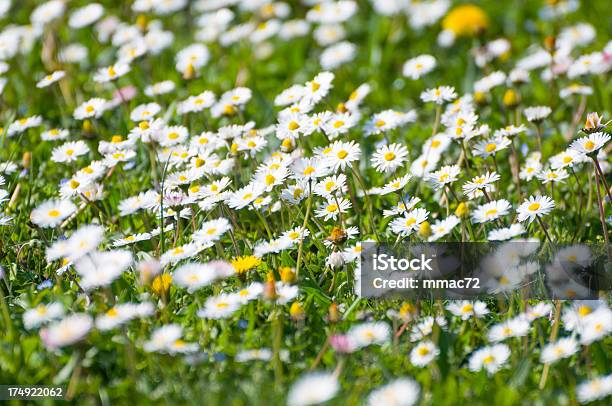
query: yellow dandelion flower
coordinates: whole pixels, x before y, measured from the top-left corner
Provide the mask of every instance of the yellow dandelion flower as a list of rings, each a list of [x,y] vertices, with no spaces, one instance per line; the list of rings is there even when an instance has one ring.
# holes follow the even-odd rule
[[[442,27],[446,30],[452,31],[457,36],[474,36],[485,30],[489,24],[489,20],[487,14],[478,6],[471,4],[466,4],[457,7],[450,11],[442,21]]]
[[[161,274],[154,278],[152,283],[151,288],[154,293],[159,296],[165,295],[168,291],[171,285],[172,281],[172,276],[169,274]]]
[[[247,256],[240,256],[233,259],[231,263],[237,275],[242,275],[248,271],[255,268],[261,264],[261,259],[251,255]]]

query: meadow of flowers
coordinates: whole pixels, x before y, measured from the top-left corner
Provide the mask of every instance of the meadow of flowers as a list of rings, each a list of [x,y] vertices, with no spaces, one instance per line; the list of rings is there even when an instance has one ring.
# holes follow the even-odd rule
[[[599,300],[528,300],[508,299],[410,301],[358,298],[355,291],[362,242],[537,241],[547,250],[559,243],[569,244],[564,259],[583,267],[591,260],[578,243],[608,244],[612,225],[610,164],[612,101],[612,21],[607,0],[460,1],[448,0],[146,0],[89,2],[84,0],[0,1],[0,384],[64,385],[68,400],[90,404],[164,403],[302,405],[323,403],[383,405],[444,404],[609,404],[612,387],[610,296],[602,290]],[[526,271],[507,263],[514,276]],[[577,286],[562,286],[569,298]]]

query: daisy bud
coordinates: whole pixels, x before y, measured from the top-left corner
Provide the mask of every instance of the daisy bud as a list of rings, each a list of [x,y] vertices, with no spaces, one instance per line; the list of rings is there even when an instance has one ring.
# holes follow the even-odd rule
[[[487,97],[486,93],[482,92],[476,91],[473,96],[476,103],[480,105],[485,105],[487,102]]]
[[[93,128],[91,122],[91,121],[86,119],[86,120],[83,121],[83,126],[82,124],[83,131],[87,133],[91,133]]]
[[[187,67],[183,73],[183,79],[188,80],[193,79],[195,76],[195,70],[194,66],[190,63]]]
[[[156,295],[161,296],[165,296],[170,288],[172,281],[172,275],[165,273],[160,275],[156,276],[151,285],[151,289]]]
[[[337,106],[336,111],[339,113],[346,113],[348,110],[345,105],[344,103],[339,103]]]
[[[455,215],[458,217],[463,217],[467,215],[468,213],[468,209],[467,205],[463,202],[461,202],[458,206],[455,211]]]
[[[416,308],[410,303],[407,302],[403,303],[399,311],[399,314],[402,319],[407,321],[411,320],[416,313]]]
[[[239,147],[237,143],[232,143],[230,149],[230,151],[232,155],[236,155],[238,153],[238,149]]]
[[[281,281],[287,284],[290,284],[295,282],[296,281],[296,277],[295,272],[292,268],[288,267],[281,267],[279,270]]]
[[[419,236],[425,239],[431,236],[432,232],[430,223],[427,221],[423,221],[419,227],[419,231],[418,232]]]
[[[227,116],[231,116],[235,114],[236,112],[236,107],[230,104],[226,104],[224,107],[223,112],[223,114]]]
[[[332,252],[328,258],[327,257],[326,263],[329,267],[333,269],[342,267],[344,264],[344,257],[342,253],[340,252]]]
[[[275,280],[274,276],[272,272],[267,273],[267,279],[265,284],[264,287],[264,298],[270,300],[275,300],[277,296],[276,291]]]
[[[142,32],[146,31],[146,30],[148,23],[146,15],[142,14],[141,14],[137,16],[136,20],[136,24],[138,27]]]
[[[337,304],[336,303],[332,303],[329,308],[328,311],[328,320],[330,323],[334,323],[338,322],[340,318]]]
[[[544,41],[545,48],[550,52],[553,52],[555,48],[556,40],[555,36],[547,36]]]
[[[299,302],[293,302],[291,306],[289,311],[290,313],[290,317],[295,321],[299,321],[304,319],[305,317],[305,312],[302,306]]]
[[[27,151],[25,152],[24,153],[22,159],[22,164],[24,168],[25,169],[29,169],[31,162],[31,152]]]
[[[291,138],[287,138],[282,141],[281,146],[282,151],[288,153],[292,152],[295,148],[295,144],[294,142]]]
[[[592,112],[587,114],[587,116],[583,131],[588,134],[595,132],[601,131],[604,127],[602,123],[602,116],[599,116],[597,112]]]
[[[512,89],[508,89],[505,93],[503,97],[503,103],[506,107],[510,108],[514,108],[518,105],[519,101],[518,93],[514,90]]]

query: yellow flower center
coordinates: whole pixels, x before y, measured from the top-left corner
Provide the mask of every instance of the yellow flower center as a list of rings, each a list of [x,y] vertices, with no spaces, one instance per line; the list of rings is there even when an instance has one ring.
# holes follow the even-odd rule
[[[55,218],[60,216],[61,213],[57,210],[55,209],[53,209],[48,211],[48,216],[51,217]]]
[[[425,356],[429,354],[430,352],[430,350],[426,347],[420,347],[417,351],[417,353],[421,356]]]
[[[387,161],[392,161],[396,157],[395,153],[391,152],[387,152],[384,156],[384,159]]]
[[[327,206],[326,210],[331,213],[336,212],[338,210],[338,206],[335,204],[331,204]]]
[[[473,309],[473,305],[468,303],[468,304],[463,305],[461,309],[461,312],[466,313],[472,312],[474,308]]]
[[[534,202],[528,206],[528,209],[531,211],[537,211],[540,207],[541,206],[540,203]]]
[[[583,317],[591,313],[592,311],[591,307],[587,306],[580,306],[578,310],[578,314],[582,317]]]

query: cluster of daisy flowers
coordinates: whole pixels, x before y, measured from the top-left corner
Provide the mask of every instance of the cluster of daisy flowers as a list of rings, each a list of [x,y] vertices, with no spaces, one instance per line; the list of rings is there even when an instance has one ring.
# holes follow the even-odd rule
[[[416,368],[424,368],[437,361],[441,350],[432,340],[437,330],[449,331],[450,320],[443,316],[417,318],[413,308],[406,304],[397,312],[388,316],[404,324],[395,332],[387,322],[366,322],[352,326],[345,334],[330,336],[329,341],[334,351],[343,354],[351,353],[369,346],[379,346],[393,350],[393,338],[401,335],[407,326],[411,323],[410,341],[414,343],[409,354],[410,363]],[[546,318],[553,312],[553,305],[541,302],[500,323],[491,325],[486,332],[487,345],[471,349],[464,367],[473,373],[482,371],[491,376],[502,370],[510,367],[510,360],[513,356],[511,344],[522,344],[532,331],[549,322]],[[606,303],[598,301],[577,301],[563,311],[562,318],[567,334],[543,346],[538,358],[546,367],[577,356],[582,348],[603,339],[612,331],[612,312]],[[293,385],[289,394],[289,404],[311,404],[323,402],[334,398],[340,390],[337,373],[316,372],[306,375]],[[402,399],[400,404],[413,405],[419,400],[420,385],[410,377],[400,377],[371,392],[368,398],[369,404],[387,404],[384,399]],[[464,333],[470,323],[481,330],[483,321],[491,312],[483,301],[455,301],[446,307],[451,319],[459,319],[461,323],[455,325],[460,335]],[[581,402],[587,402],[609,396],[612,390],[609,384],[610,376],[604,376],[578,385],[578,397]],[[525,353],[532,351],[532,347],[514,351]],[[313,392],[313,387],[321,388]]]
[[[194,332],[194,326],[167,317],[172,301],[197,302],[196,318],[210,325],[243,315],[255,303],[264,303],[273,325],[284,312],[298,326],[307,320],[308,293],[315,285],[333,300],[340,300],[360,259],[362,241],[518,241],[552,244],[563,237],[550,216],[554,211],[593,212],[601,224],[601,240],[608,243],[606,210],[610,202],[608,145],[610,138],[605,117],[593,112],[585,115],[587,97],[593,93],[592,82],[612,69],[612,42],[594,53],[582,53],[595,39],[595,29],[586,22],[563,28],[554,41],[530,49],[509,67],[499,68],[512,48],[508,39],[498,38],[474,47],[470,56],[482,72],[468,92],[447,84],[429,82],[442,63],[432,54],[411,55],[395,73],[406,81],[423,85],[404,105],[372,111],[367,98],[377,89],[368,81],[344,93],[343,73],[364,50],[350,38],[349,23],[361,7],[355,1],[305,1],[305,11],[284,2],[250,1],[133,1],[130,10],[142,16],[132,25],[95,3],[69,10],[67,2],[52,0],[37,6],[30,15],[31,26],[8,26],[0,34],[0,75],[11,71],[9,62],[31,52],[34,42],[48,43],[54,25],[64,21],[72,30],[88,32],[108,53],[96,56],[96,67],[76,101],[69,87],[94,58],[85,43],[62,44],[47,73],[36,78],[33,92],[56,97],[62,120],[43,112],[13,119],[2,132],[10,150],[31,139],[49,148],[47,172],[38,173],[53,186],[31,196],[20,193],[33,153],[24,153],[21,165],[9,160],[0,163],[0,226],[15,225],[14,206],[28,207],[30,224],[16,224],[36,230],[44,239],[46,268],[84,299],[77,312],[60,301],[30,303],[21,320],[26,330],[37,330],[45,347],[52,352],[88,340],[93,331],[112,335],[135,323],[156,326],[136,343],[144,352],[180,355],[195,361],[206,345]],[[329,335],[316,364],[329,347],[343,356],[378,346],[387,351],[405,330],[412,345],[408,357],[412,366],[424,369],[440,355],[439,330],[463,334],[467,328],[479,329],[487,338],[480,347],[468,346],[466,369],[491,375],[511,366],[511,359],[536,352],[543,367],[540,385],[545,387],[551,364],[573,357],[610,335],[612,315],[606,302],[578,302],[565,306],[540,303],[485,329],[482,322],[492,313],[484,302],[451,301],[435,315],[425,316],[405,306],[393,315],[393,324],[370,319]],[[204,79],[218,49],[229,52],[247,42],[259,64],[274,55],[276,42],[292,42],[311,35],[316,45],[320,71],[266,98],[239,78],[235,85],[209,86]],[[468,34],[460,19],[453,19],[449,0],[414,2],[372,0],[371,8],[382,16],[407,16],[411,29],[431,29],[443,20],[437,43],[446,48]],[[312,404],[332,399],[340,390],[341,363],[335,371],[307,374],[295,382],[287,394],[289,404]],[[419,401],[421,386],[410,377],[400,377],[369,393],[369,404],[385,404],[392,398],[409,405]],[[501,249],[497,259],[506,267],[498,271],[496,288],[515,289],[534,266]],[[277,347],[241,349],[234,357],[238,362],[290,360],[294,355]],[[577,398],[585,402],[611,394],[610,376],[600,376],[578,385]],[[180,42],[166,18],[186,11],[194,12],[194,37]],[[169,52],[176,75],[158,82],[142,82],[145,71]],[[553,82],[555,102],[528,104],[531,81]],[[557,260],[587,266],[590,258],[577,246],[558,253]],[[547,344],[532,340],[528,353],[511,346],[548,327],[554,331]],[[327,321],[339,324],[350,312],[332,302]],[[551,3],[540,11],[549,19],[572,11]],[[567,292],[580,288],[570,281],[552,280],[555,290]],[[0,90],[9,95],[17,92],[17,84],[1,76]],[[258,122],[253,112],[264,100],[270,120]],[[557,123],[562,108],[574,111],[563,129]],[[119,288],[137,292],[129,301],[117,302]],[[487,24],[471,9],[468,19],[483,30]],[[579,209],[565,197],[578,194]],[[502,121],[491,118],[497,109],[505,113]]]

